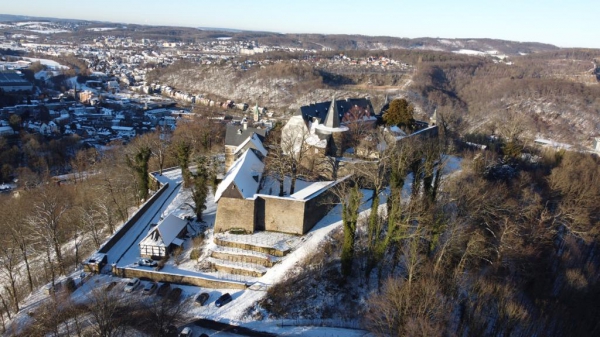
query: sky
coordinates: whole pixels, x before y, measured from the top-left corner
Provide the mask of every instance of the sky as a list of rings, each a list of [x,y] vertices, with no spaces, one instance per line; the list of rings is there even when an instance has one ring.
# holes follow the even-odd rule
[[[227,28],[292,33],[357,34],[375,36],[461,38],[490,38],[516,41],[549,43],[562,47],[577,47],[600,48],[600,30],[594,22],[599,22],[598,0],[414,0],[300,0],[170,0],[104,0],[100,1],[80,0],[2,0],[4,3],[0,9],[1,14],[23,15],[156,25]]]

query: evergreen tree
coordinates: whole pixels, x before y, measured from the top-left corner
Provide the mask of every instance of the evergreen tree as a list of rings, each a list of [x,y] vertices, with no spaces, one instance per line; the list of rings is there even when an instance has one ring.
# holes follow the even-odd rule
[[[354,256],[356,232],[358,217],[358,212],[362,198],[362,194],[357,184],[351,189],[351,190],[349,195],[342,205],[342,215],[344,235],[344,240],[341,255],[341,272],[344,277],[348,277],[352,273],[353,254]]]
[[[387,111],[383,114],[383,118],[385,122],[388,126],[398,126],[408,131],[413,131],[415,128],[414,111],[414,107],[405,99],[396,99],[391,102]]]
[[[126,157],[127,163],[134,171],[138,180],[138,192],[139,200],[145,200],[148,196],[148,190],[150,186],[148,163],[151,155],[151,149],[146,146],[141,146],[137,151],[135,155],[133,160],[128,156]]]
[[[206,205],[205,205],[209,190],[209,186],[211,175],[207,167],[206,160],[205,156],[201,156],[198,161],[197,172],[190,177],[193,183],[191,186],[192,194],[192,198],[195,204],[194,208],[196,215],[197,221],[202,221],[202,212],[206,209]]]
[[[177,160],[182,171],[183,182],[183,186],[186,187],[190,186],[191,180],[191,174],[189,168],[189,157],[191,152],[191,148],[190,144],[186,141],[179,141],[176,145],[176,154]]]

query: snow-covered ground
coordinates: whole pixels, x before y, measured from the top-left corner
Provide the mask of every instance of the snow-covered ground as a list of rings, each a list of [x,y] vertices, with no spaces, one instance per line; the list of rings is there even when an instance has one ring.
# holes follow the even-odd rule
[[[88,31],[100,32],[113,30],[117,28],[113,27],[96,27],[94,28],[87,28]]]
[[[483,56],[488,55],[484,52],[473,50],[465,49],[461,49],[457,51],[453,51],[453,53],[469,55]]]
[[[69,69],[69,67],[67,66],[62,65],[58,62],[53,60],[37,58],[25,57],[22,58],[31,62],[40,62],[42,65],[50,67],[56,69]]]
[[[18,22],[14,24],[14,25],[23,30],[26,30],[37,33],[45,34],[64,33],[69,32],[68,30],[56,28],[54,24],[47,22],[41,22],[29,21],[27,22]]]
[[[291,326],[294,322],[284,321],[285,325],[281,326],[282,321],[265,319],[257,320],[249,315],[250,310],[266,296],[268,287],[285,279],[291,270],[316,251],[331,234],[342,226],[340,204],[331,210],[309,233],[300,237],[285,234],[264,232],[252,235],[219,234],[219,238],[290,250],[289,254],[282,258],[261,277],[246,277],[221,273],[203,273],[196,270],[198,262],[189,259],[190,244],[186,242],[187,249],[184,260],[176,266],[172,258],[161,271],[167,273],[193,275],[211,278],[226,278],[237,277],[251,286],[243,290],[221,289],[210,289],[193,286],[176,286],[182,289],[182,304],[187,315],[196,319],[202,318],[272,333],[283,336],[366,336],[367,332],[359,330],[306,326]],[[148,225],[171,213],[183,217],[191,214],[191,196],[188,190],[180,188],[181,170],[176,169],[163,172],[163,176],[155,175],[161,183],[169,182],[169,188],[151,208],[145,212],[135,226],[108,252],[110,263],[115,262],[120,266],[132,266],[136,268],[147,268],[134,265],[139,258],[138,243],[148,230]],[[94,275],[72,294],[74,301],[86,301],[92,288],[101,287],[114,280],[119,280],[119,285],[114,291],[120,291],[125,280],[106,275]],[[211,228],[216,214],[216,205],[213,195],[209,193],[203,217],[207,234],[204,257],[209,249],[227,249],[214,245]],[[42,290],[38,290],[23,303],[23,310],[15,319],[16,326],[21,326],[32,318],[25,314],[49,297]],[[460,170],[461,159],[453,156],[445,156],[443,174],[448,175]],[[367,216],[370,211],[371,190],[363,190],[363,198],[360,210],[361,217]],[[217,308],[214,303],[217,298],[228,291],[233,298],[233,302]],[[194,299],[200,292],[207,292],[210,296],[206,306],[200,306],[194,303]],[[195,331],[207,332],[221,336],[236,336],[229,333],[208,331],[194,326]],[[413,179],[409,176],[406,181],[403,193],[410,196],[410,184]],[[135,292],[123,296],[140,296],[141,285]],[[383,192],[380,207],[385,207],[386,198]],[[71,276],[77,279],[79,271]],[[248,254],[261,254],[248,252]]]
[[[37,72],[34,76],[37,80],[42,79],[42,78],[46,80],[57,75],[55,75],[55,72],[51,71],[45,71],[44,70]]]

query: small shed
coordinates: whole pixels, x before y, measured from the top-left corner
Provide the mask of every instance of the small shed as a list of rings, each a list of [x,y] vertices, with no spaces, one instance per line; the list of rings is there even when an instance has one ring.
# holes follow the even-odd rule
[[[83,262],[84,271],[89,272],[96,273],[100,273],[102,269],[107,263],[107,255],[102,253],[97,252],[88,259]]]
[[[141,257],[148,258],[162,258],[168,256],[174,247],[180,247],[184,244],[182,239],[187,232],[188,221],[182,219],[172,214],[171,214],[156,226],[150,230],[144,239],[142,239],[139,245]]]

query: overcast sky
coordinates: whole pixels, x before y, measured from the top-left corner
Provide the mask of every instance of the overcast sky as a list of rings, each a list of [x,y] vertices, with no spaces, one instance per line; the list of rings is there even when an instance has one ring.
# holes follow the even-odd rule
[[[160,0],[4,0],[0,13],[10,14],[158,25],[172,25],[198,27],[211,27],[269,31],[287,33],[322,33],[380,35],[401,37],[490,38],[520,41],[549,43],[562,47],[581,47],[600,48],[599,9],[598,0],[414,0],[299,0]]]

